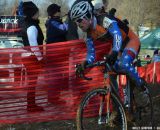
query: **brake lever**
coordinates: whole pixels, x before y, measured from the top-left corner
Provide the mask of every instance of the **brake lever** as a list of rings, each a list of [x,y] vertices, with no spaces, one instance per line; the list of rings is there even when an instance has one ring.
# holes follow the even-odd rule
[[[84,79],[85,80],[92,80],[92,78],[88,77],[85,76],[84,72],[85,71],[80,68],[81,66],[81,64],[78,64],[75,66],[77,70],[79,67],[80,71],[77,71],[76,69],[76,76]]]

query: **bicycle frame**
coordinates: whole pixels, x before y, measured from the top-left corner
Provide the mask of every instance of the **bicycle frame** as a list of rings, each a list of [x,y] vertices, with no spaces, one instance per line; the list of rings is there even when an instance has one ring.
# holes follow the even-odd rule
[[[133,95],[134,97],[133,92],[133,88],[131,86],[131,82],[129,78],[127,76],[127,82],[126,86],[127,92],[128,106],[126,107],[128,107],[128,111],[131,113],[133,113],[133,97],[134,99]]]
[[[133,111],[133,103],[134,97],[132,96],[134,96],[133,92],[133,88],[131,86],[131,82],[130,78],[126,75],[127,81],[126,87],[127,91],[128,106],[128,111],[132,113]],[[118,92],[115,87],[113,81],[111,79],[110,75],[116,75],[114,74],[118,75],[120,74],[118,74],[112,70],[109,64],[107,62],[106,65],[107,70],[108,71],[104,72],[104,76],[106,72],[109,76],[110,83],[109,83],[112,89],[112,91],[116,96],[120,98]],[[104,79],[107,78],[106,76]],[[120,101],[122,101],[121,99]]]
[[[115,87],[114,88],[114,84],[111,79],[111,75],[117,75],[117,73],[113,71],[113,70],[110,66],[106,61],[97,61],[96,63],[90,64],[85,67],[87,68],[91,68],[97,66],[104,66],[105,67],[103,72],[101,73],[104,73],[104,81],[108,79],[110,80],[106,82],[109,82],[107,84],[111,86],[112,90],[114,93],[115,94],[119,97]],[[92,80],[92,78],[88,77],[85,76],[83,72],[81,74],[80,72],[80,77],[86,80]],[[104,82],[104,87],[106,87],[105,84]],[[78,68],[80,65],[77,66],[77,67]]]
[[[99,61],[95,63],[87,66],[87,68],[90,68],[96,66],[103,66],[105,67],[102,73],[104,73],[104,89],[107,89],[107,94],[106,96],[102,96],[102,98],[100,100],[99,116],[100,121],[103,113],[104,104],[105,104],[104,102],[106,101],[106,111],[107,115],[106,122],[107,124],[110,118],[110,114],[112,110],[112,104],[110,99],[111,93],[111,92],[115,94],[117,98],[121,101],[118,93],[116,89],[112,80],[111,79],[111,75],[117,75],[117,73],[113,71],[108,63],[104,61]],[[92,80],[92,78],[85,77],[83,73],[82,75],[80,76],[86,80]]]
[[[110,118],[110,114],[112,110],[112,106],[113,107],[110,98],[111,100],[110,95],[111,97],[111,92],[115,94],[117,97],[118,98],[120,99],[119,95],[115,87],[111,77],[113,75],[117,75],[111,68],[109,64],[107,63],[105,63],[105,68],[103,74],[104,72],[104,88],[108,90],[108,92],[106,98],[106,111],[107,115],[106,122],[107,124]],[[100,104],[99,117],[101,117],[103,112],[103,106],[105,99],[104,100],[105,96],[104,98],[103,96]],[[106,81],[107,79],[107,83],[106,85]]]

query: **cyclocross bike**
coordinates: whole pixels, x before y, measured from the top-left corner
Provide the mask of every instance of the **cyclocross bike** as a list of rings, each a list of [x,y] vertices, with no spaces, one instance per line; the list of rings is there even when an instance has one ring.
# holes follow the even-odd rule
[[[153,123],[153,112],[151,96],[150,95],[148,91],[147,95],[149,98],[148,103],[143,106],[138,106],[136,105],[136,101],[133,90],[133,85],[131,85],[131,81],[127,76],[127,82],[126,86],[128,103],[127,107],[124,107],[124,104],[120,98],[120,97],[116,89],[111,75],[116,74],[111,67],[107,61],[99,61],[87,66],[86,68],[90,68],[98,66],[104,67],[102,71],[104,75],[104,86],[101,88],[97,88],[90,91],[85,94],[80,103],[79,107],[77,111],[77,130],[131,130],[133,127],[138,126],[135,128],[141,128],[144,126],[148,125],[152,127]],[[80,77],[86,80],[92,80],[92,78],[87,77],[84,75],[84,71],[82,71],[82,67],[79,63],[76,66],[76,74]],[[130,120],[129,122],[129,117],[133,117],[131,122]]]

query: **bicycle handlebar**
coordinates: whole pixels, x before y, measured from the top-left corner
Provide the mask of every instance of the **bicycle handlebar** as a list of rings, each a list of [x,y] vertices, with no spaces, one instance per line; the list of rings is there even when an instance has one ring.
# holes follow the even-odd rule
[[[82,69],[82,65],[81,64],[78,64],[76,65],[76,69],[77,69],[76,72],[77,75],[80,77],[83,78],[84,80],[92,80],[92,78],[90,77],[86,77],[84,73],[84,70]],[[108,70],[112,70],[110,66],[107,62],[106,60],[98,61],[92,64],[89,64],[86,66],[86,68],[91,68],[96,66],[104,66],[104,65],[107,66]],[[79,69],[79,70],[78,69]],[[77,70],[78,70],[78,71]]]
[[[88,64],[86,67],[87,68],[91,68],[97,66],[101,66],[105,65],[106,62],[104,61],[98,61],[92,64]]]

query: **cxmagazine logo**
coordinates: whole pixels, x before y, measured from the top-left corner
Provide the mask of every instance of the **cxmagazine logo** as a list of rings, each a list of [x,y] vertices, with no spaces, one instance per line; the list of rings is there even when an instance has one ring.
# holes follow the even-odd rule
[[[140,127],[132,127],[132,130],[160,130],[160,127],[149,127],[144,126]]]
[[[18,19],[14,18],[1,18],[0,20],[0,24],[18,24]]]

